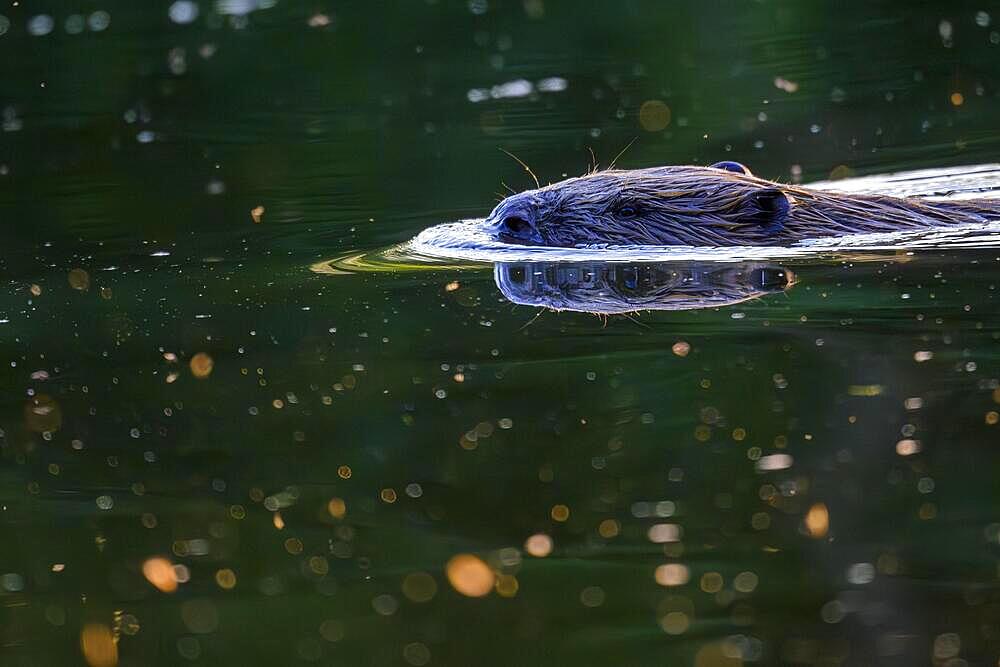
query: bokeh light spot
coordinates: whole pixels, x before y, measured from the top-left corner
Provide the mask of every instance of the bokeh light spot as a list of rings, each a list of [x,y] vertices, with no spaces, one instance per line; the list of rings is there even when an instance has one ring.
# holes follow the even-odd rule
[[[231,590],[236,586],[237,580],[235,572],[232,569],[227,568],[216,571],[215,580],[219,587],[225,590]]]
[[[446,575],[453,588],[461,594],[470,597],[482,597],[487,595],[493,590],[495,582],[495,574],[483,560],[472,554],[458,554],[448,561],[445,568]]]
[[[724,584],[724,580],[721,574],[717,572],[710,572],[703,574],[700,580],[700,586],[701,590],[707,593],[717,593],[722,590]]]
[[[402,582],[402,591],[405,597],[413,602],[422,603],[430,601],[437,594],[437,583],[431,574],[424,572],[416,572],[407,575]]]
[[[639,112],[639,118],[640,124],[644,130],[651,132],[657,132],[663,130],[670,124],[671,118],[671,110],[665,103],[659,100],[648,100],[641,105]]]
[[[202,352],[194,355],[189,362],[189,366],[193,376],[199,379],[204,379],[210,376],[214,368],[214,361],[212,357],[206,353]]]
[[[662,586],[680,586],[685,584],[689,581],[690,575],[690,569],[685,565],[677,563],[668,563],[657,567],[654,574],[655,581]]]
[[[495,589],[500,596],[510,598],[515,596],[519,589],[519,582],[515,576],[508,574],[501,574],[496,577]]]
[[[327,511],[334,519],[343,519],[346,515],[346,503],[342,498],[334,497],[327,503]]]
[[[431,656],[430,650],[425,644],[418,642],[412,642],[403,647],[403,657],[407,664],[417,667],[422,667],[430,662]]]
[[[173,564],[168,559],[161,557],[155,557],[145,560],[142,566],[142,571],[145,578],[155,587],[159,590],[166,593],[172,593],[176,591],[178,587],[178,581]]]
[[[80,291],[85,291],[89,289],[90,285],[90,277],[88,272],[81,268],[76,268],[69,271],[67,278],[69,285],[74,289]]]
[[[525,550],[529,555],[540,558],[544,558],[550,554],[553,548],[553,540],[548,534],[539,533],[531,536],[526,540],[524,546]]]
[[[809,509],[804,518],[804,526],[809,536],[817,539],[825,537],[829,531],[829,515],[827,507],[824,503],[815,503]]]
[[[118,653],[117,644],[110,628],[103,624],[86,624],[82,630],[80,638],[81,649],[85,660],[90,667],[115,667],[118,663]]]

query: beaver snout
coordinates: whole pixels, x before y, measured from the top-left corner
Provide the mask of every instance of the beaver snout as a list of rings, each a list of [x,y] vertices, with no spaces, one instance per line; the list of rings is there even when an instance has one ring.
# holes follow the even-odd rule
[[[493,222],[493,228],[498,237],[504,241],[513,243],[537,245],[545,242],[538,229],[534,210],[523,203],[505,201],[495,209],[488,220]]]

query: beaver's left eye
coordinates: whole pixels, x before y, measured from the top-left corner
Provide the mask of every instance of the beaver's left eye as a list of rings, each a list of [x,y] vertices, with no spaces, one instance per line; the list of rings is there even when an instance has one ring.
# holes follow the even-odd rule
[[[637,208],[630,204],[626,204],[619,207],[618,212],[620,216],[628,218],[633,217],[637,214]]]

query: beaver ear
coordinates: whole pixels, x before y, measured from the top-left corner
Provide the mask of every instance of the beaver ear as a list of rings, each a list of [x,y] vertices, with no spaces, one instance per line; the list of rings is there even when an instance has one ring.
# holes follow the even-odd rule
[[[787,216],[791,207],[791,203],[787,195],[778,188],[760,188],[748,193],[738,216],[739,223],[753,223],[766,226],[781,224]]]
[[[719,169],[748,176],[752,176],[751,171],[743,164],[733,161],[721,161],[711,165],[711,168]]]

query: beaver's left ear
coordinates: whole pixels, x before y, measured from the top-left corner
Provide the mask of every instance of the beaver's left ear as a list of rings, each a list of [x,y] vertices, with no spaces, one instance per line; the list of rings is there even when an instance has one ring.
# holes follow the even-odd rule
[[[732,161],[722,161],[710,165],[710,167],[744,175],[752,176],[751,171],[744,165],[738,162]]]
[[[766,226],[781,224],[787,216],[791,207],[791,202],[788,196],[778,188],[760,188],[747,193],[738,214],[738,221],[742,223],[751,223]]]

